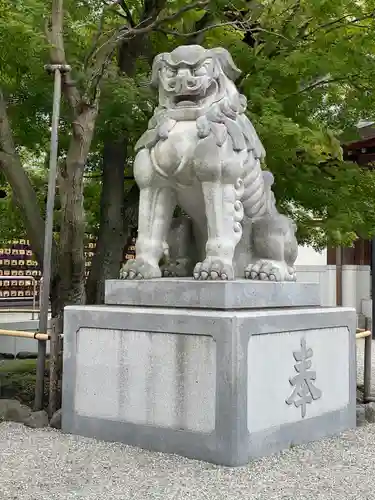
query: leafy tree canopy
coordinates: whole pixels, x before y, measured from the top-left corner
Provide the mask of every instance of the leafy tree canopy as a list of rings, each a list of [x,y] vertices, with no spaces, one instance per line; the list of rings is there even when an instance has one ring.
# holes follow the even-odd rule
[[[127,171],[130,175],[134,143],[145,128],[156,98],[147,86],[152,58],[157,52],[173,49],[179,43],[201,43],[207,47],[222,46],[228,49],[243,72],[238,85],[248,99],[249,114],[267,150],[266,167],[275,174],[275,192],[282,209],[293,215],[298,222],[300,241],[322,246],[328,244],[350,244],[359,234],[365,236],[372,233],[375,226],[375,182],[373,174],[343,160],[339,139],[342,133],[353,128],[360,118],[372,118],[374,111],[374,93],[375,0],[262,0],[230,4],[217,0],[209,2],[198,2],[195,8],[182,13],[143,35],[138,32],[139,44],[136,65],[123,75],[118,70],[118,52],[115,50],[103,77],[99,116],[87,170],[92,179],[88,180],[86,192],[87,219],[92,227],[97,222],[100,162],[103,144],[108,138],[125,137],[128,154]],[[42,178],[47,161],[40,162],[41,155],[49,149],[49,118],[52,106],[52,81],[43,68],[49,58],[44,28],[51,4],[42,0],[0,0],[0,85],[8,97],[9,111],[16,143],[26,151],[33,164],[41,163],[38,170],[28,170],[33,177]],[[110,9],[103,0],[65,0],[65,35],[67,59],[72,68],[72,76],[84,90],[87,82],[96,77],[86,61],[106,43],[115,30],[142,28],[143,1],[113,2]],[[68,143],[70,114],[67,106],[63,103],[60,141],[62,157]],[[162,2],[162,16],[172,15],[189,3],[181,0],[171,0]],[[6,200],[0,200],[0,211],[10,224],[18,222]],[[46,177],[38,189],[43,191]]]

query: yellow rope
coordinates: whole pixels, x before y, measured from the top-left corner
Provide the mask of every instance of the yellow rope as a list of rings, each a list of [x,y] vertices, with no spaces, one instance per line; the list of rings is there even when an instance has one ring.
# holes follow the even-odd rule
[[[371,336],[372,332],[368,330],[361,329],[357,329],[356,338],[356,340],[364,338]]]

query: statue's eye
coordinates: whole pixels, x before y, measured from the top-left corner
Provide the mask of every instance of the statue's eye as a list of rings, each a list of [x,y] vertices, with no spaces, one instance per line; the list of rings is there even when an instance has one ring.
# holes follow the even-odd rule
[[[170,68],[166,68],[165,73],[167,78],[171,78],[175,76],[176,76],[176,71],[174,69]]]
[[[207,70],[206,66],[202,66],[198,68],[194,71],[195,76],[205,76],[207,74]]]

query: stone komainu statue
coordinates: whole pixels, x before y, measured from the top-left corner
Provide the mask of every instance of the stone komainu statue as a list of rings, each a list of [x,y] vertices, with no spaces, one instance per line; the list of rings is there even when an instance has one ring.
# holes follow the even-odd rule
[[[178,47],[171,52],[158,55],[154,60],[152,72],[152,85],[159,90],[159,103],[146,131],[137,143],[134,170],[135,179],[140,189],[138,239],[136,246],[136,259],[128,262],[121,270],[120,276],[125,279],[146,279],[164,276],[192,276],[196,279],[232,280],[238,277],[242,278],[281,281],[292,281],[296,279],[294,265],[297,255],[296,227],[292,221],[277,211],[272,191],[273,175],[261,169],[261,162],[265,152],[257,133],[245,113],[247,104],[245,96],[239,94],[234,83],[240,73],[227,50],[220,48],[207,50],[194,45]],[[188,218],[172,219],[177,204],[188,214]],[[163,266],[159,266],[163,255],[167,258]]]

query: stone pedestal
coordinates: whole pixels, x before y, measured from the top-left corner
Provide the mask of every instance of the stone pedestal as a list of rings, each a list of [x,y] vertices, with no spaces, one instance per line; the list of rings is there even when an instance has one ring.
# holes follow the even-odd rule
[[[65,311],[62,427],[66,432],[113,441],[230,466],[246,464],[252,458],[262,456],[293,445],[325,437],[355,426],[356,371],[355,366],[355,310],[348,308],[319,308],[319,290],[317,284],[238,281],[234,282],[217,282],[170,279],[146,281],[109,281],[106,285],[106,306],[70,306]]]

